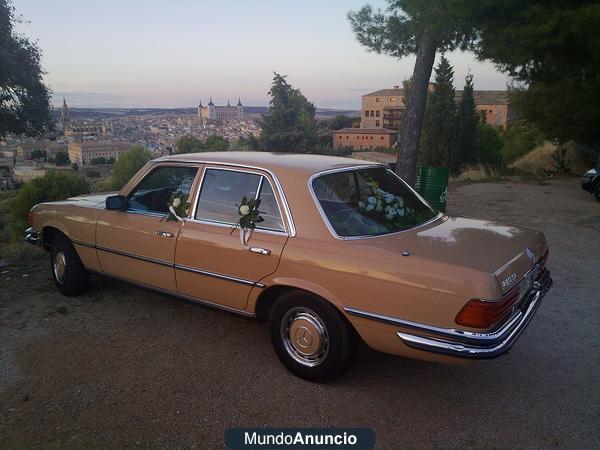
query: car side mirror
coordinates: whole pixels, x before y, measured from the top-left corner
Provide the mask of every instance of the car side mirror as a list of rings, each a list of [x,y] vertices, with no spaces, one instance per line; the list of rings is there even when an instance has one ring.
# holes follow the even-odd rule
[[[111,196],[106,197],[106,210],[119,210],[123,211],[125,209],[126,201],[126,197],[121,195],[115,195]]]

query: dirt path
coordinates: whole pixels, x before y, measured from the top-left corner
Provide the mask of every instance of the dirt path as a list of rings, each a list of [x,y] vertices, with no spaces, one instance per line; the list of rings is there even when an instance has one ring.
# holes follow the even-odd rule
[[[496,360],[463,366],[451,366],[404,359],[377,353],[363,346],[351,372],[335,383],[322,386],[301,381],[285,371],[273,354],[265,328],[247,319],[190,304],[118,282],[93,276],[90,293],[74,300],[59,296],[52,285],[46,260],[0,274],[0,447],[154,446],[216,448],[223,446],[223,430],[232,426],[366,426],[375,429],[379,447],[524,447],[600,447],[600,347],[599,343],[600,307],[600,204],[580,189],[576,180],[554,180],[547,183],[484,183],[452,186],[449,213],[486,218],[543,229],[551,248],[549,267],[556,283],[530,326],[510,354]]]

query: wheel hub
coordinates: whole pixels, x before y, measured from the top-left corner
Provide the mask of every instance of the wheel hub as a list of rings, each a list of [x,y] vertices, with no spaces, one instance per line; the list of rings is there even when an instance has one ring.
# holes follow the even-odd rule
[[[55,277],[58,282],[62,284],[64,282],[66,270],[66,259],[62,250],[58,249],[55,252],[53,260],[53,269]]]
[[[294,308],[286,314],[282,321],[282,337],[284,345],[288,353],[297,361],[304,365],[311,366],[315,366],[321,364],[326,357],[329,349],[329,343],[328,334],[323,322],[314,312],[304,308]]]

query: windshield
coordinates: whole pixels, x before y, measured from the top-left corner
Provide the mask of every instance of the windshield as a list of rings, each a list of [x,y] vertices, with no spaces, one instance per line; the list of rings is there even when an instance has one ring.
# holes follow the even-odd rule
[[[347,237],[380,235],[409,229],[433,219],[438,213],[422,200],[397,176],[391,170],[381,167],[336,172],[319,176],[312,181],[313,191],[324,213],[338,236]]]

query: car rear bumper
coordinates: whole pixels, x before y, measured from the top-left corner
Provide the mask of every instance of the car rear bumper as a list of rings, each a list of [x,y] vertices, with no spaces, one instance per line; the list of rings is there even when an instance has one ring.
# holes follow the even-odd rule
[[[41,245],[42,243],[41,238],[39,232],[30,227],[26,230],[25,231],[25,241],[33,245]]]
[[[545,295],[551,287],[553,282],[548,271],[546,269],[536,282],[510,318],[499,328],[490,332],[480,332],[455,329],[447,329],[357,310],[348,307],[345,311],[352,315],[371,319],[398,326],[402,329],[395,333],[405,345],[415,349],[461,358],[476,359],[491,359],[506,353],[512,346],[523,332],[533,317]]]

